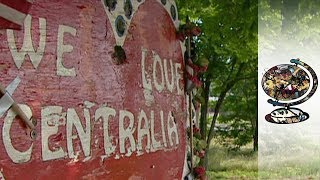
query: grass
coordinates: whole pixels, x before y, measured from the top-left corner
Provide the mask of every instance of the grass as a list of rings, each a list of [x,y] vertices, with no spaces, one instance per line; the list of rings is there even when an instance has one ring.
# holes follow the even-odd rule
[[[320,179],[320,158],[319,154],[320,150],[320,146],[316,143],[313,143],[306,140],[302,142],[296,140],[296,143],[285,143],[278,145],[274,145],[269,148],[265,148],[259,152],[259,179],[314,179]]]
[[[289,157],[284,155],[280,156],[281,155],[276,155],[268,157],[263,157],[263,159],[268,159],[268,163],[260,163],[259,172],[259,179],[320,179],[320,159],[319,155],[314,152],[310,152],[302,156],[298,154],[294,157]]]
[[[299,142],[292,147],[288,144],[281,144],[282,147],[274,146],[275,149],[269,148],[261,148],[259,151],[259,165],[258,162],[258,152],[253,152],[252,148],[252,144],[242,148],[238,151],[229,151],[225,148],[216,144],[211,144],[212,148],[208,151],[209,164],[208,162],[207,176],[208,180],[222,179],[247,180],[254,180],[258,179],[265,180],[316,180],[320,179],[320,158],[319,154],[320,150],[320,145],[312,143],[301,143]],[[301,144],[301,147],[297,145]]]
[[[252,147],[248,146],[242,148],[238,151],[229,151],[225,148],[218,145],[214,145],[214,147],[209,150],[209,161],[208,165],[207,176],[209,180],[220,179],[241,179],[245,180],[250,179],[258,179],[258,152],[253,152]]]
[[[261,167],[259,170],[259,179],[320,179],[320,161],[318,157],[315,159],[311,159],[310,158],[308,162],[302,162],[298,160],[292,160],[288,161],[285,163],[279,163],[273,167],[267,167],[269,166]]]

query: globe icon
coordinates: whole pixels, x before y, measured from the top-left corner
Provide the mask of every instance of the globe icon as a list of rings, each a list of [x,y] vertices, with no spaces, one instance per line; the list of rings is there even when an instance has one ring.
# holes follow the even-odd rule
[[[303,103],[309,99],[315,92],[317,88],[318,84],[318,80],[316,74],[312,68],[298,58],[296,59],[292,59],[289,61],[293,64],[283,64],[277,65],[273,67],[266,71],[262,78],[261,84],[264,91],[271,98],[266,101],[274,106],[280,106],[281,108],[276,109],[269,114],[265,115],[265,120],[272,123],[283,124],[288,124],[301,122],[306,120],[309,118],[309,114],[305,112],[298,108],[293,108],[293,106]]]

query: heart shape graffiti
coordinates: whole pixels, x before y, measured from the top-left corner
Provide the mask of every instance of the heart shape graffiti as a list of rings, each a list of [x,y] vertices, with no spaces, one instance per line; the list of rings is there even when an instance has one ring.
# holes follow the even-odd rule
[[[128,29],[133,18],[139,7],[140,6],[146,1],[144,0],[120,0],[122,1],[116,0],[101,0],[102,3],[108,18],[111,24],[116,41],[116,45],[119,46],[123,46],[123,45],[128,33]],[[171,17],[172,21],[177,29],[179,25],[177,9],[175,2],[172,0],[157,0],[166,10]]]

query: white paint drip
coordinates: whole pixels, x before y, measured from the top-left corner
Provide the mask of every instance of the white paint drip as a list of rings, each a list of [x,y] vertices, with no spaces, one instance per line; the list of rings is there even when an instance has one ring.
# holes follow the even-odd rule
[[[84,158],[82,162],[84,162],[89,161],[92,157],[93,156],[89,156],[85,158],[85,160]]]
[[[120,159],[120,157],[117,153],[114,159]]]

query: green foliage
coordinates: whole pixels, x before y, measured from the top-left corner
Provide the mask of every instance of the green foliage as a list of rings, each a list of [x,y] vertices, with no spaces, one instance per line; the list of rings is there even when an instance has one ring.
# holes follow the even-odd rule
[[[223,106],[220,111],[218,119],[218,123],[227,125],[228,128],[223,129],[218,127],[217,136],[221,143],[227,147],[233,149],[238,149],[243,146],[251,142],[255,132],[254,131],[256,127],[257,109],[256,97],[257,91],[255,77],[254,80],[245,80],[241,83],[237,83],[229,92],[228,96],[225,98],[225,102]],[[226,141],[226,139],[230,139],[231,137],[232,141]]]
[[[252,111],[252,107],[256,107],[256,94],[247,92],[249,98],[246,101],[239,98],[244,94],[245,85],[237,86],[245,81],[250,83],[251,87],[256,83],[258,50],[258,4],[257,0],[232,0],[228,1],[216,0],[204,0],[200,1],[196,0],[176,0],[180,18],[183,22],[188,17],[194,23],[201,28],[202,32],[200,36],[194,38],[196,54],[196,62],[200,64],[208,63],[208,71],[200,75],[200,79],[204,82],[196,97],[201,103],[201,113],[200,126],[201,138],[207,141],[206,151],[208,149],[211,141],[214,136],[214,129],[217,118],[221,108],[231,105],[230,109],[225,108],[224,111],[231,111],[237,115],[249,100],[253,105],[247,110]],[[225,116],[225,122],[233,126],[233,130],[228,132],[222,139],[224,142],[228,138],[233,140],[234,146],[238,148],[246,144],[252,140],[253,133],[256,126],[251,125],[256,118],[246,117],[242,116]],[[207,99],[209,94],[217,99],[213,104],[215,105],[210,109],[214,111],[213,118],[207,118],[206,111],[208,107]],[[210,127],[208,130],[206,125],[209,120]],[[238,99],[234,101],[235,96]],[[233,88],[238,89],[233,91]]]
[[[178,0],[177,3],[182,22],[188,15],[193,22],[195,22],[202,30],[202,36],[198,37],[196,46],[199,60],[203,58],[210,60],[208,74],[212,74],[212,76],[225,72],[225,70],[230,65],[229,58],[238,59],[238,63],[244,62],[255,61],[257,58],[257,33],[258,29],[257,10],[257,0],[222,1],[220,0],[202,0],[204,1],[190,0],[186,1],[182,0]]]
[[[195,150],[196,149],[197,150],[201,150],[206,148],[206,141],[199,139],[195,138],[193,142]]]
[[[308,44],[319,45],[320,35],[320,14],[318,13],[320,8],[320,1],[300,0],[285,0],[281,1],[273,0],[259,0],[259,42],[261,47],[270,49],[274,49],[273,45],[284,40],[284,39],[290,43],[294,41],[299,42],[301,46]]]
[[[204,104],[206,95],[210,93],[210,96],[217,97],[217,102],[213,102],[214,106],[210,108],[218,114],[222,103],[225,99],[223,111],[229,111],[233,116],[220,116],[219,120],[229,124],[233,129],[223,134],[222,132],[220,137],[234,139],[233,143],[237,148],[250,142],[252,138],[255,126],[250,123],[255,121],[255,111],[252,109],[256,108],[255,91],[248,92],[244,92],[248,86],[252,89],[256,81],[257,72],[258,42],[258,20],[257,16],[258,10],[258,4],[257,0],[234,0],[230,1],[214,0],[202,0],[204,1],[190,0],[186,1],[182,0],[177,0],[180,17],[182,21],[188,17],[201,28],[202,34],[194,39],[196,43],[195,47],[197,55],[197,62],[208,63],[208,71],[200,76],[203,81],[211,81],[210,91],[205,91],[205,82],[203,87],[198,93],[196,97],[202,104],[202,108],[207,108],[207,104]],[[208,134],[209,143],[212,137],[217,116],[211,120],[211,127]],[[242,113],[243,110],[253,112],[250,116],[246,113]],[[207,122],[206,118],[199,121]],[[240,98],[246,93],[246,98]],[[244,79],[246,84],[241,84]]]

